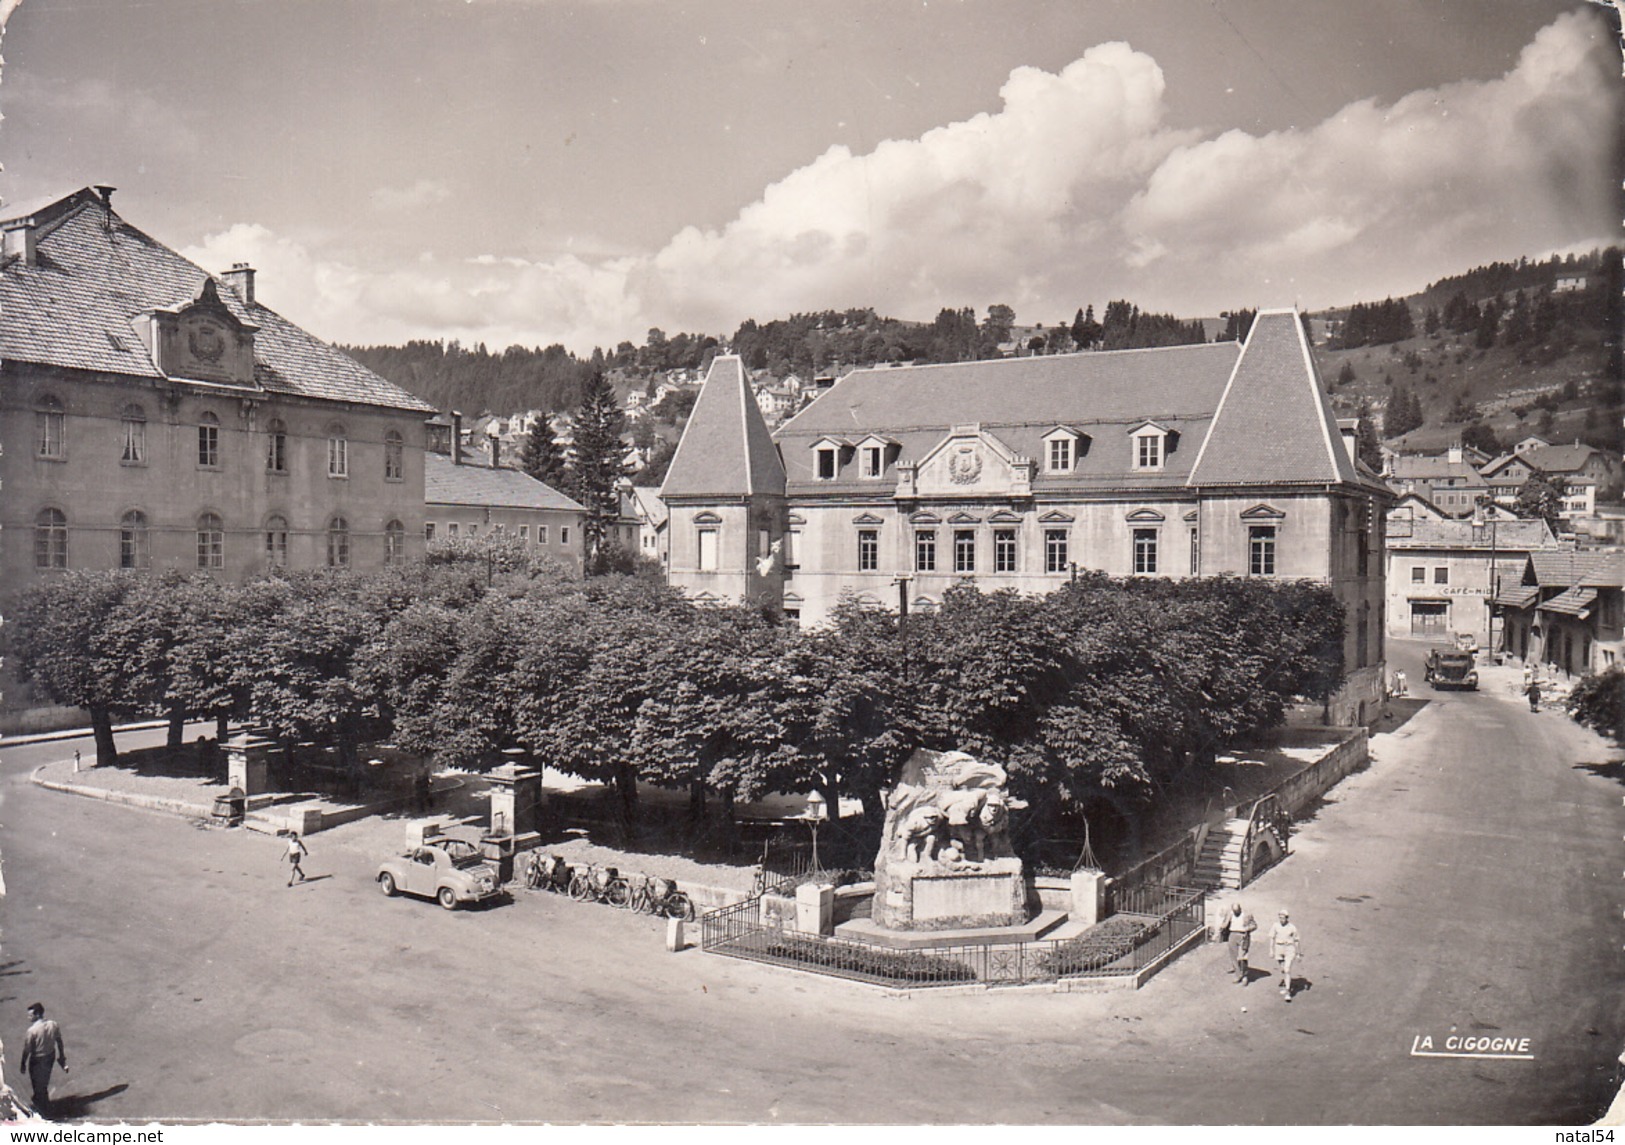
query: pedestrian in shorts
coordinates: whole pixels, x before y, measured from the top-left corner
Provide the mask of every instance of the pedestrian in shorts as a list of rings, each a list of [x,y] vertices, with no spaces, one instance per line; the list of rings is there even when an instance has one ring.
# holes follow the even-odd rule
[[[1219,937],[1227,942],[1234,980],[1245,987],[1250,982],[1248,966],[1251,934],[1258,928],[1253,916],[1245,911],[1240,902],[1234,902],[1220,924]]]
[[[297,833],[293,832],[289,836],[285,858],[290,864],[290,870],[288,886],[292,886],[296,880],[301,883],[305,881],[307,877],[303,871],[301,865],[302,859],[308,855],[308,851]]]

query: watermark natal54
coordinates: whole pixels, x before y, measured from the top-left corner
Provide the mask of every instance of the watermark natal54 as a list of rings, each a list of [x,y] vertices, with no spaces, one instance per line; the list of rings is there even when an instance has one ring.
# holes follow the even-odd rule
[[[1530,1037],[1504,1036],[1464,1035],[1453,1033],[1439,1036],[1424,1034],[1414,1036],[1410,1055],[1416,1057],[1485,1058],[1504,1058],[1514,1060],[1535,1060]]]

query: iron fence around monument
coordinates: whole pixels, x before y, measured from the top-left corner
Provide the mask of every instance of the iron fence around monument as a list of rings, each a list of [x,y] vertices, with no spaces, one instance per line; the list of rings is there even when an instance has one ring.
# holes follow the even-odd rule
[[[1132,977],[1168,955],[1204,924],[1201,891],[1192,888],[1146,886],[1134,890],[1126,910],[1072,939],[896,949],[870,943],[799,932],[783,926],[783,911],[771,918],[760,895],[701,915],[701,949],[711,953],[895,988],[928,988],[958,985],[1017,985],[1078,978]]]

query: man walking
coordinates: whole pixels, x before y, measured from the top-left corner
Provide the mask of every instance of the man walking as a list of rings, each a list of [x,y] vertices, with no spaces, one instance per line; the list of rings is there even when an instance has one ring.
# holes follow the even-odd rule
[[[301,840],[297,832],[290,832],[285,858],[290,864],[290,873],[287,885],[291,887],[295,881],[304,882],[307,877],[301,867],[302,860],[309,852]]]
[[[1280,988],[1283,1001],[1290,1003],[1292,999],[1293,969],[1302,952],[1301,939],[1298,929],[1289,919],[1289,914],[1285,909],[1278,912],[1278,921],[1271,931],[1272,952],[1281,970]]]
[[[50,1104],[49,1084],[53,1066],[60,1064],[64,1072],[68,1071],[60,1029],[56,1021],[45,1018],[44,1006],[37,1002],[28,1006],[30,1021],[19,1067],[29,1076],[32,1089],[32,1101],[35,1111],[41,1116],[47,1116]]]
[[[1235,981],[1244,986],[1250,983],[1248,967],[1251,934],[1257,929],[1257,923],[1250,913],[1245,912],[1240,902],[1233,902],[1219,929],[1219,937],[1227,942]]]

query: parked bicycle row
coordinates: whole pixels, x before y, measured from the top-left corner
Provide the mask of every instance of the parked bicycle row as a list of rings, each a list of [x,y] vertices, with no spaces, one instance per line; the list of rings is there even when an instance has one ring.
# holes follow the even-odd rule
[[[642,913],[692,921],[697,915],[692,900],[673,880],[645,874],[622,875],[616,867],[593,864],[570,865],[562,856],[531,850],[519,871],[524,887],[568,895],[575,901],[592,901]]]

